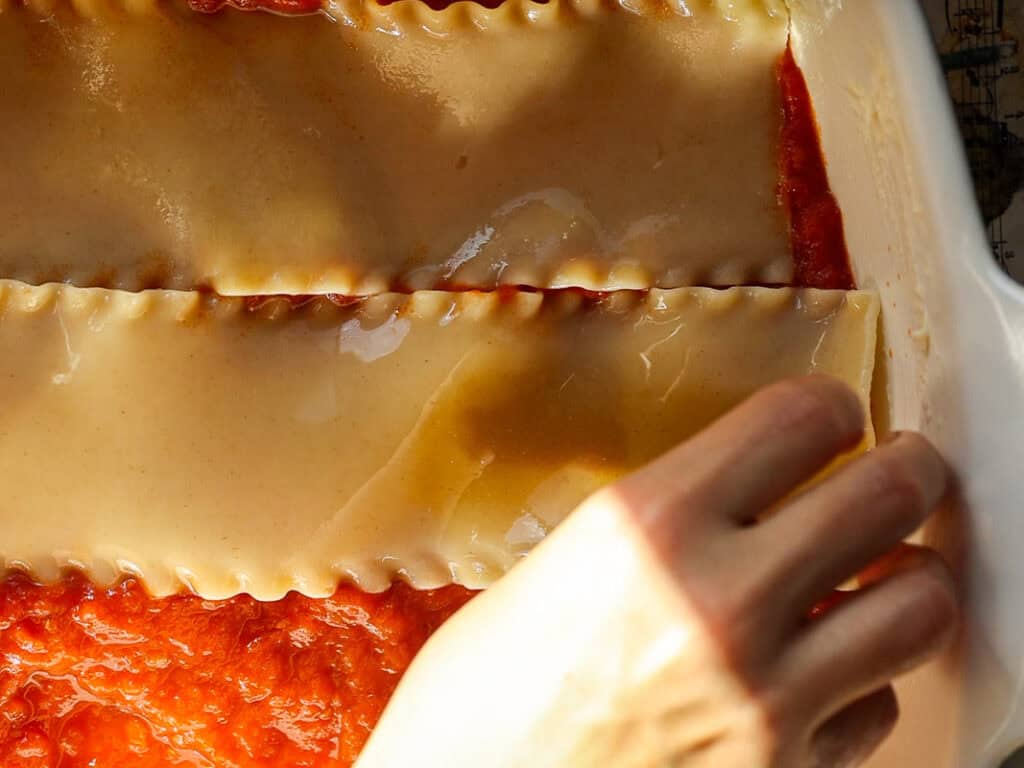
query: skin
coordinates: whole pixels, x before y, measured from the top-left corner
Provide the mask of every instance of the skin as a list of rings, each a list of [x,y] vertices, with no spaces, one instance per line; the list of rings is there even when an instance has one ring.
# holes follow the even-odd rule
[[[921,435],[896,433],[875,450],[813,483],[814,476],[863,437],[864,417],[857,397],[834,379],[812,377],[784,382],[764,390],[691,440],[585,502],[539,548],[499,583],[466,606],[429,641],[404,678],[360,760],[357,768],[409,765],[431,768],[842,768],[859,765],[882,743],[897,721],[898,707],[891,681],[941,651],[954,636],[959,611],[953,579],[936,552],[899,543],[921,525],[946,496],[949,475],[942,459]],[[836,600],[833,590],[859,573],[860,587]],[[826,598],[830,607],[808,616]]]

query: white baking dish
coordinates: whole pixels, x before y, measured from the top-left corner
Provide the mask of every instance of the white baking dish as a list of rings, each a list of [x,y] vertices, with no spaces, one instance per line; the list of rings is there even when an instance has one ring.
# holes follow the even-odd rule
[[[931,525],[924,535],[954,557],[966,552],[965,574],[969,601],[965,651],[932,666],[903,683],[903,720],[894,739],[872,765],[876,768],[991,768],[1024,743],[1024,290],[998,270],[990,253],[943,78],[925,21],[914,0],[791,0],[794,51],[806,74],[819,119],[831,180],[844,213],[847,237],[859,286],[880,291],[884,310],[878,416],[896,428],[921,429],[938,443],[958,471],[966,515],[951,514]]]

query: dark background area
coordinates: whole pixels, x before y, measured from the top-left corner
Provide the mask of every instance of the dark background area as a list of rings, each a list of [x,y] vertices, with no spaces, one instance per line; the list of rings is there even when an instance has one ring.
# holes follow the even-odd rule
[[[1024,37],[1024,0],[920,0],[931,25],[963,137],[975,184],[975,190],[988,231],[994,259],[1020,282],[1024,283],[1024,159],[1024,59],[1021,41]]]

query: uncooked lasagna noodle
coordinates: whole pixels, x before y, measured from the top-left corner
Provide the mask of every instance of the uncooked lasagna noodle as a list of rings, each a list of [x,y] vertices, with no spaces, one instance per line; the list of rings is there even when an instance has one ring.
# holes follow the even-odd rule
[[[211,287],[222,294],[311,293],[369,294],[394,289],[515,285],[611,288],[788,283],[792,276],[787,217],[777,195],[781,111],[776,66],[786,44],[787,17],[781,0],[554,0],[546,4],[509,0],[493,10],[464,2],[439,13],[411,0],[380,8],[373,0],[331,3],[322,14],[285,19],[261,13],[198,14],[172,1],[137,0],[0,0],[0,276],[130,289]]]
[[[5,409],[0,437],[0,474],[5,480],[0,506],[0,550],[7,566],[25,566],[47,580],[63,566],[79,565],[104,584],[121,572],[140,573],[153,593],[166,594],[186,585],[213,599],[244,591],[267,600],[294,588],[311,595],[328,595],[341,578],[378,591],[398,575],[424,588],[454,581],[481,588],[509,568],[589,493],[674,446],[768,382],[815,371],[838,376],[868,401],[879,303],[871,293],[783,289],[737,288],[614,293],[600,300],[573,293],[391,293],[343,305],[322,298],[308,301],[227,299],[175,291],[126,292],[0,282],[0,401]]]

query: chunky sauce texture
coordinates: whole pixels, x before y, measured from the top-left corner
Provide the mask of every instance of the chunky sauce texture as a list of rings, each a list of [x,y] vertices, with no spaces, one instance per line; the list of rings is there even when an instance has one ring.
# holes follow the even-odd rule
[[[433,631],[473,595],[458,586],[420,593],[401,583],[376,596],[342,585],[330,598],[312,599],[292,594],[277,602],[261,603],[245,595],[214,603],[189,594],[154,600],[133,578],[107,589],[93,586],[81,574],[71,573],[55,585],[40,585],[17,572],[0,581],[0,764],[9,768],[83,768],[181,766],[264,766],[287,767],[351,766],[411,659]],[[790,51],[779,65],[785,117],[781,146],[780,196],[790,212],[797,286],[826,288],[853,288],[839,208],[831,194],[808,90]],[[233,0],[233,6],[291,12],[315,11],[321,4],[304,0]],[[192,0],[198,10],[217,10],[224,0]]]
[[[82,574],[70,573],[56,585],[40,586],[23,574],[11,574],[0,584],[0,765],[9,768],[145,768],[160,766],[348,766],[353,762],[407,665],[430,634],[473,595],[458,585],[421,593],[399,583],[383,594],[367,594],[343,585],[329,598],[311,599],[292,593],[280,601],[261,603],[245,595],[214,603],[189,594],[153,600],[133,578],[107,589],[95,587]]]

